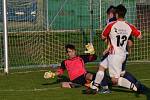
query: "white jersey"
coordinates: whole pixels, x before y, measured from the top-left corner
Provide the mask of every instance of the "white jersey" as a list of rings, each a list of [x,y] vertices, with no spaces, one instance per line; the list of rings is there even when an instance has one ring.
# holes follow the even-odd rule
[[[137,37],[142,34],[141,33],[141,32],[137,30],[134,26],[124,21],[114,21],[116,22],[109,23],[104,30],[102,34],[103,36],[108,38],[110,39],[111,47],[110,51],[112,54],[121,55],[125,55],[127,53],[126,50],[127,42],[130,35],[135,35],[133,36]]]

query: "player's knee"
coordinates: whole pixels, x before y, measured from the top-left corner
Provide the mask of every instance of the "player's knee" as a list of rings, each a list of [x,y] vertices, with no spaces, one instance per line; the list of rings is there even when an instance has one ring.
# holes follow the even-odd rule
[[[93,74],[89,73],[87,73],[85,77],[86,80],[92,80],[93,76]]]
[[[117,85],[118,83],[118,79],[116,78],[111,78],[112,83],[113,85]]]
[[[105,67],[101,65],[99,65],[99,67],[98,71],[103,71],[104,72],[105,71]]]
[[[71,88],[70,83],[68,82],[62,82],[61,85],[62,88]]]

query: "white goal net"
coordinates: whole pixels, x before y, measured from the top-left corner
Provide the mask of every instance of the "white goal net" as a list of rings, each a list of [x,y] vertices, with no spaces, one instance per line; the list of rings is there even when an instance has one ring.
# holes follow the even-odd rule
[[[8,36],[8,56],[9,64],[10,68],[22,68],[42,66],[48,66],[51,64],[59,64],[62,60],[66,58],[65,53],[64,45],[70,43],[75,45],[78,51],[78,54],[83,54],[85,49],[84,45],[92,40],[93,44],[96,49],[96,53],[100,59],[102,51],[106,48],[103,42],[99,39],[99,35],[104,27],[106,22],[106,12],[107,8],[111,5],[115,6],[121,3],[125,5],[128,11],[127,12],[126,20],[132,23],[136,26],[142,31],[143,37],[142,41],[134,39],[134,47],[132,48],[132,52],[129,58],[129,61],[137,61],[141,62],[150,61],[150,17],[150,4],[149,0],[145,1],[139,0],[7,0]],[[3,49],[4,51],[3,44],[3,17],[2,0],[0,0],[0,28],[1,36],[0,41],[1,39],[0,47],[1,45],[0,53],[0,57],[1,61],[0,64],[0,68],[4,67],[3,66]]]

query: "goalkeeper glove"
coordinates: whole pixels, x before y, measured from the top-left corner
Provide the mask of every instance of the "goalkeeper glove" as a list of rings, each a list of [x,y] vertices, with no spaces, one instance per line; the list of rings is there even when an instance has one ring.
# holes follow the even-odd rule
[[[95,51],[92,43],[89,43],[86,45],[85,46],[87,50],[88,51],[84,51],[86,52],[84,53],[95,54]]]
[[[44,73],[44,78],[46,79],[50,78],[54,78],[56,75],[56,74],[50,71]]]

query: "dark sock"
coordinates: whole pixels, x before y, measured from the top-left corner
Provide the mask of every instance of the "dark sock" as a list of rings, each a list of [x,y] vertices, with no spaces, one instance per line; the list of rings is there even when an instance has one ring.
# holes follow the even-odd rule
[[[136,84],[137,80],[131,73],[127,72],[126,71],[123,77],[131,82],[131,83]]]

